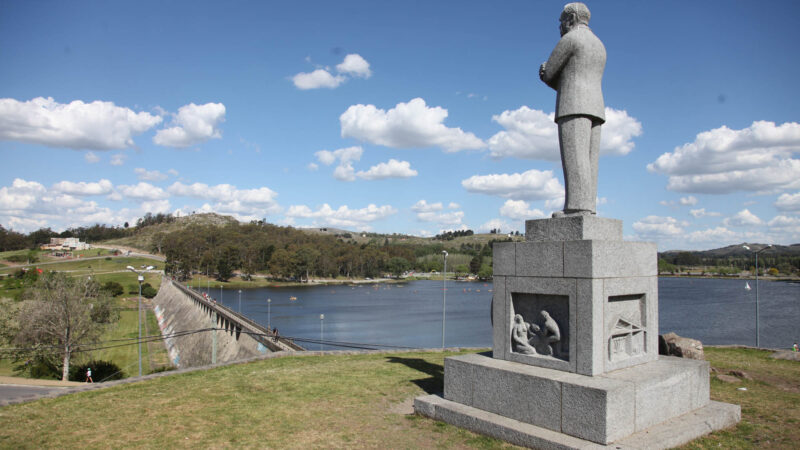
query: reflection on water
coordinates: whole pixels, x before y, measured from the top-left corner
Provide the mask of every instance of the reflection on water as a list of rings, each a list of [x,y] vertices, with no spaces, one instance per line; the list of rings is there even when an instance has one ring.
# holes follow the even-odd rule
[[[261,288],[241,291],[242,313],[262,324],[277,328],[281,335],[317,339],[323,334],[326,341],[331,341],[422,348],[441,347],[443,292],[441,282],[424,280],[395,285],[324,286],[285,288]],[[659,282],[659,333],[672,331],[680,335],[699,339],[706,344],[755,344],[755,307],[756,289],[746,290],[744,280],[661,278]],[[477,347],[492,347],[490,315],[492,284],[448,281],[446,295],[446,346]],[[797,325],[800,321],[800,283],[759,282],[761,345],[767,347],[788,347],[799,338]],[[238,291],[225,289],[221,298],[226,306],[238,311]],[[321,346],[314,343],[300,343],[310,349],[334,349],[331,345]],[[209,295],[219,297],[220,290],[212,288]],[[268,318],[267,298],[271,299]]]

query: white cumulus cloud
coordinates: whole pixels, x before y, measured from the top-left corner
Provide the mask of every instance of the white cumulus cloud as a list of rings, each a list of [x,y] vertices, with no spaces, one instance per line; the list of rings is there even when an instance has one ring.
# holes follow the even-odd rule
[[[224,121],[226,109],[222,103],[209,103],[200,105],[192,104],[181,106],[174,118],[175,126],[157,131],[153,140],[156,144],[170,147],[183,148],[204,142],[213,138],[221,138],[222,134],[219,125]]]
[[[157,170],[149,171],[143,168],[135,168],[134,172],[137,176],[139,180],[146,181],[162,181],[168,178],[168,175],[161,172]]]
[[[632,226],[638,235],[646,239],[652,239],[656,240],[660,238],[676,236],[684,233],[684,229],[688,224],[671,217],[666,217],[651,215],[634,222]]]
[[[783,211],[800,211],[800,192],[792,194],[787,193],[780,195],[775,203],[776,208]]]
[[[119,166],[123,165],[126,158],[126,155],[122,153],[117,153],[113,155],[112,156],[110,162],[111,166]]]
[[[564,188],[554,176],[552,171],[541,171],[533,169],[522,173],[504,174],[476,175],[462,181],[462,185],[468,192],[498,196],[504,198],[528,200],[543,200],[563,198],[564,194]]]
[[[10,140],[53,147],[64,147],[74,149],[107,150],[128,148],[134,146],[133,136],[143,133],[162,121],[161,117],[145,112],[135,112],[128,108],[116,106],[113,102],[94,101],[90,103],[76,100],[66,104],[58,103],[51,97],[39,97],[23,102],[10,98],[0,99],[0,140]]]
[[[306,73],[301,72],[293,76],[292,80],[294,84],[298,89],[305,90],[324,88],[334,89],[348,79],[344,76],[340,75],[335,76],[326,70],[322,69],[317,69],[312,72]]]
[[[557,125],[554,121],[554,113],[546,113],[523,106],[516,110],[503,112],[499,115],[494,115],[491,119],[506,129],[491,136],[487,142],[491,156],[495,158],[511,157],[560,161]],[[606,123],[602,126],[600,150],[601,155],[625,155],[634,149],[633,138],[642,134],[642,124],[624,111],[606,108]]]
[[[694,142],[688,143],[660,156],[646,168],[651,171],[664,174],[669,176],[667,188],[673,191],[724,194],[739,191],[768,191],[784,189],[795,189],[800,187],[800,160],[791,157],[800,151],[800,124],[793,122],[780,125],[766,121],[755,121],[750,127],[736,131],[725,126],[698,134]]]
[[[96,163],[100,161],[100,158],[94,152],[90,151],[89,151],[84,155],[84,159],[89,163]]]
[[[745,209],[740,211],[733,216],[723,220],[723,225],[726,227],[732,226],[737,227],[743,227],[754,226],[763,224],[763,221],[754,214],[747,209]]]
[[[343,61],[335,67],[339,74],[334,75],[329,67],[318,67],[315,71],[298,73],[290,78],[297,89],[303,90],[307,90],[323,88],[334,89],[338,87],[349,79],[349,77],[369,78],[372,74],[369,63],[363,57],[354,53],[346,55]],[[306,60],[310,63],[310,57]]]
[[[688,206],[693,206],[697,204],[698,200],[696,197],[690,195],[690,196],[680,198],[679,202],[681,205]]]
[[[440,147],[447,152],[484,148],[486,144],[472,133],[465,132],[459,128],[448,128],[443,123],[449,112],[442,107],[428,107],[422,98],[415,98],[406,103],[399,103],[393,108],[387,111],[372,105],[359,104],[350,106],[340,117],[341,131],[342,137],[350,137],[373,144],[396,148]]]
[[[371,223],[383,219],[396,213],[396,209],[389,205],[378,206],[371,204],[364,208],[358,209],[351,209],[346,205],[341,206],[337,209],[333,209],[326,203],[315,211],[305,205],[292,205],[284,215],[291,218],[298,218],[313,219],[314,226],[328,226],[354,228],[361,230],[369,229]]]
[[[112,192],[113,188],[113,185],[109,179],[102,179],[97,182],[78,182],[62,181],[57,183],[52,186],[52,190],[56,192],[71,195],[87,196],[96,195],[106,195]]]
[[[506,222],[500,219],[492,219],[478,227],[478,231],[486,233],[492,230],[498,230],[498,232],[508,232],[512,231],[512,226]]]
[[[440,202],[429,204],[425,199],[421,199],[410,208],[416,212],[424,212],[441,211],[443,208],[443,204]]]
[[[531,209],[528,202],[521,200],[514,200],[508,199],[500,209],[500,215],[515,220],[525,220],[545,218],[546,216],[544,212],[538,209]]]
[[[369,63],[362,57],[358,54],[347,54],[344,59],[343,62],[336,66],[336,67],[339,72],[363,78],[369,78],[372,74]]]
[[[362,179],[369,180],[373,180],[393,178],[410,178],[418,175],[418,172],[410,167],[410,163],[406,161],[399,161],[391,158],[388,162],[378,164],[365,171],[360,171],[355,175]]]
[[[118,192],[125,197],[128,198],[139,201],[150,201],[166,199],[169,195],[161,188],[145,182],[141,182],[135,185],[121,185],[117,187]]]
[[[696,218],[706,217],[717,217],[721,216],[721,213],[716,212],[708,211],[707,212],[705,208],[701,208],[697,209],[691,209],[689,213],[691,215]]]
[[[363,149],[359,146],[354,146],[335,150],[336,151],[323,150],[316,152],[315,155],[320,163],[328,166],[338,162],[338,166],[334,170],[333,174],[335,178],[341,181],[355,181],[355,170],[352,165],[354,161],[359,161],[363,153]]]

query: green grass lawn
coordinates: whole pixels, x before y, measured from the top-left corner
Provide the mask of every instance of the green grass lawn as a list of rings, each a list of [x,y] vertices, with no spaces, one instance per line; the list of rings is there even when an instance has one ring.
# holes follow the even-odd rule
[[[171,376],[113,388],[0,408],[0,448],[109,448],[132,447],[161,448],[220,448],[224,447],[293,448],[504,448],[508,444],[419,416],[409,415],[409,401],[419,395],[442,390],[443,357],[453,353],[417,353],[286,357]],[[748,372],[755,379],[730,386],[712,378],[712,399],[742,404],[743,420],[739,425],[691,443],[686,448],[795,448],[798,436],[800,363],[770,360],[767,352],[706,348],[712,366],[724,371],[734,368]],[[748,391],[737,391],[736,387],[747,387]]]
[[[704,347],[706,358],[719,374],[726,374],[732,370],[744,371],[751,376],[754,380],[743,380],[739,383],[725,383],[716,378],[714,373],[711,377],[711,399],[741,405],[742,409],[742,420],[736,427],[718,432],[690,443],[683,448],[692,449],[723,448],[777,448],[796,449],[800,440],[800,362],[774,359],[770,358],[771,351],[746,349]],[[737,388],[747,388],[745,392]]]
[[[88,355],[91,359],[109,361],[113,362],[122,369],[126,377],[138,376],[138,345],[133,341],[108,342],[111,341],[138,337],[138,312],[135,301],[132,301],[133,309],[120,311],[120,320],[106,331],[100,340],[108,343],[100,345],[107,346],[125,344],[131,344],[92,352]],[[142,362],[143,374],[148,374],[168,363],[168,357],[166,349],[162,341],[142,344]],[[142,325],[142,336],[160,335],[156,317],[152,311],[145,309],[147,323]]]

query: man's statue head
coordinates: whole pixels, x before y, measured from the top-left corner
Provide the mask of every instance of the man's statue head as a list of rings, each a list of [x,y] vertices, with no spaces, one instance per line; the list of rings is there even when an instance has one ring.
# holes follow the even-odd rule
[[[578,25],[588,25],[591,15],[589,9],[585,4],[579,2],[576,2],[565,5],[560,17],[560,27],[561,37]]]

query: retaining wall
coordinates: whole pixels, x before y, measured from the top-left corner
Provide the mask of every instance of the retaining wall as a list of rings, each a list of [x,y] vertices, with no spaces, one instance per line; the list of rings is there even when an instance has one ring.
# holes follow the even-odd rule
[[[217,323],[214,322],[214,309],[197,301],[165,278],[157,295],[153,300],[155,313],[162,333],[166,337],[165,342],[171,360],[176,367],[183,368],[212,364],[212,330],[180,336],[170,337],[174,333],[211,328],[223,328],[216,331],[217,339],[217,363],[221,363],[255,357],[273,351],[264,344],[247,333],[241,333],[241,327],[217,315]]]

